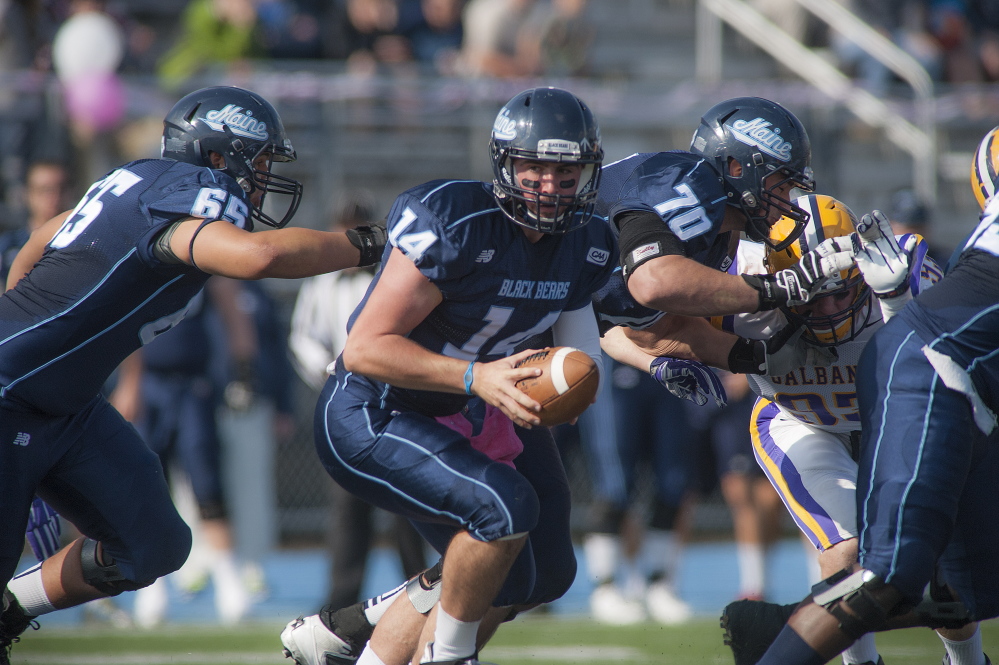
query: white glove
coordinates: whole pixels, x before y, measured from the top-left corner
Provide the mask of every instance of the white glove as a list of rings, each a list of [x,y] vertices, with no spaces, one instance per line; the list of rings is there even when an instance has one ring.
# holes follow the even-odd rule
[[[893,297],[899,295],[909,288],[909,277],[911,254],[917,243],[916,237],[911,235],[907,238],[904,248],[900,247],[892,230],[888,218],[880,211],[875,209],[872,213],[864,215],[856,228],[856,233],[851,235],[855,260],[867,283],[879,298]]]

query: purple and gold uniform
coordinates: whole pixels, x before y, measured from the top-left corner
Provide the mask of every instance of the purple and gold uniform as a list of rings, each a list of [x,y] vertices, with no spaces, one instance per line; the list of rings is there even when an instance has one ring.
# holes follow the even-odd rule
[[[750,423],[754,452],[758,462],[778,492],[797,525],[816,548],[823,551],[844,540],[857,537],[855,497],[857,468],[852,437],[858,436],[861,427],[856,394],[857,367],[862,351],[876,330],[884,325],[876,304],[867,328],[858,332],[857,338],[836,345],[838,356],[829,366],[802,366],[782,376],[747,375],[753,390],[758,396]],[[741,336],[761,339],[772,335],[787,323],[782,314],[773,312],[723,317],[721,326]],[[942,271],[926,255],[926,242],[920,241],[909,284],[916,295],[940,279]],[[755,244],[741,243],[736,268],[743,273],[765,271],[763,246]]]

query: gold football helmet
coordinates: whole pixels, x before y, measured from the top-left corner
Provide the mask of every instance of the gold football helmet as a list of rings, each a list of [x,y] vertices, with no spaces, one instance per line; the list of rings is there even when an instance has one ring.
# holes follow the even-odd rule
[[[817,346],[834,346],[854,339],[868,324],[871,314],[872,293],[858,269],[854,266],[841,272],[838,279],[831,279],[815,299],[802,306],[781,308],[789,321],[806,327],[802,338]],[[814,194],[798,198],[795,203],[810,214],[803,232],[797,240],[784,250],[767,252],[765,261],[768,272],[773,273],[796,264],[803,255],[828,238],[846,236],[854,232],[857,219],[854,214],[845,204],[830,196]],[[771,237],[775,240],[786,237],[795,227],[795,221],[784,217],[771,230]]]
[[[987,133],[980,143],[975,153],[971,168],[971,183],[975,196],[983,210],[988,199],[996,193],[997,183],[999,179],[999,126]]]

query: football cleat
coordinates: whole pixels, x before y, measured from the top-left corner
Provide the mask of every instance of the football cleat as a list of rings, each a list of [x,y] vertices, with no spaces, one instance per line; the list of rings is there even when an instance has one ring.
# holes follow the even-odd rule
[[[721,616],[720,624],[724,631],[724,643],[732,649],[736,665],[755,665],[779,634],[798,605],[781,605],[762,601],[746,600],[737,600],[726,606]]]
[[[626,598],[612,582],[598,585],[590,597],[590,608],[593,619],[600,623],[611,625],[631,625],[642,622],[647,618],[645,609],[640,602]]]
[[[280,637],[284,648],[284,655],[288,658],[292,658],[297,665],[353,665],[359,655],[347,642],[325,626],[318,615],[312,615],[305,617],[301,617],[287,624]]]
[[[666,625],[673,625],[683,623],[690,619],[692,612],[688,604],[678,597],[670,586],[663,582],[657,582],[649,586],[646,596],[646,604],[649,615],[653,620]]]
[[[3,611],[0,615],[0,665],[9,665],[10,661],[9,654],[13,643],[18,642],[22,633],[29,627],[37,630],[39,626],[34,617],[27,614],[10,590],[4,589],[2,596]]]

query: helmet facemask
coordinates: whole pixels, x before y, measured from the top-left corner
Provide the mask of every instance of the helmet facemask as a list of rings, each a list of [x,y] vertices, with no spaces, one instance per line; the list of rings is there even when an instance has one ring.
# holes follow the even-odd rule
[[[601,160],[599,156],[583,158],[578,151],[568,154],[544,152],[544,141],[539,141],[539,151],[533,151],[511,148],[497,148],[494,144],[494,190],[501,209],[510,220],[520,225],[548,234],[562,234],[582,227],[591,220],[598,191]],[[581,165],[581,169],[574,194],[543,194],[540,190],[524,187],[516,180],[514,163],[516,159]],[[542,215],[544,209],[553,209],[550,214]]]
[[[222,170],[232,176],[246,193],[251,196],[258,190],[262,192],[259,203],[251,206],[251,219],[276,228],[285,227],[296,212],[300,204],[304,186],[299,181],[273,173],[271,167],[274,162],[288,162],[296,160],[296,154],[290,144],[279,146],[269,143],[250,143],[236,136],[226,124],[221,127],[228,140],[228,149],[223,155],[226,164]],[[278,221],[264,212],[264,202],[268,192],[292,197],[282,218]],[[265,154],[269,155],[266,171],[254,167],[260,156]]]
[[[751,170],[745,169],[743,178],[727,178],[732,184],[736,184],[737,180],[744,180],[754,172],[766,171],[758,175],[758,181],[743,190],[739,199],[739,207],[747,218],[746,233],[751,240],[765,243],[772,251],[781,251],[788,248],[798,239],[809,220],[809,212],[797,205],[793,200],[777,192],[790,183],[792,192],[798,190],[799,194],[813,191],[814,185],[810,167],[806,167],[805,172],[797,172],[785,167],[774,170],[755,168]],[[772,233],[773,227],[781,220],[788,220],[792,222],[782,237],[775,238]],[[769,186],[766,182],[775,174],[782,176]]]
[[[831,280],[823,290],[808,304],[796,307],[782,307],[782,311],[789,322],[805,327],[802,339],[817,347],[832,347],[853,340],[868,326],[872,311],[872,302],[870,289],[857,269],[853,269],[844,272],[840,279]],[[824,298],[835,298],[839,309],[830,314],[822,314],[814,313]]]

